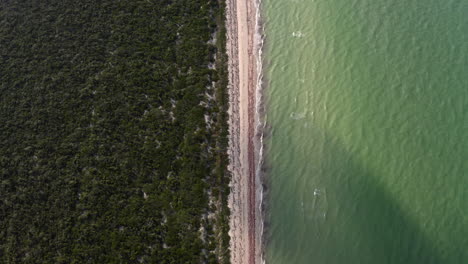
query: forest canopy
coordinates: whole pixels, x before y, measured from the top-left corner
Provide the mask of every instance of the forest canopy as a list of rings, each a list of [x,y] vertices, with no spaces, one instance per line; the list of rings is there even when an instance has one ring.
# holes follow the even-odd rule
[[[209,0],[145,0],[141,1],[89,0],[10,0],[0,2],[0,263],[229,263],[228,209],[227,203],[229,176],[227,169],[227,80],[224,19],[224,2]]]

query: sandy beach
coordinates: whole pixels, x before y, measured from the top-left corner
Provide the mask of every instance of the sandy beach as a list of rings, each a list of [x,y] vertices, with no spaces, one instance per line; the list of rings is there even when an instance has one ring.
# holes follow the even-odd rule
[[[228,37],[227,42],[227,51],[229,56],[230,106],[229,112],[230,116],[230,145],[229,149],[230,161],[229,168],[232,174],[231,187],[231,194],[229,200],[229,205],[231,212],[230,226],[231,246],[231,264],[253,264],[261,262],[261,235],[262,229],[259,194],[260,181],[256,174],[256,165],[258,161],[258,150],[259,146],[256,135],[256,124],[258,120],[256,105],[257,86],[259,78],[257,70],[259,54],[259,38],[257,32],[257,3],[253,0],[227,0],[226,16]]]

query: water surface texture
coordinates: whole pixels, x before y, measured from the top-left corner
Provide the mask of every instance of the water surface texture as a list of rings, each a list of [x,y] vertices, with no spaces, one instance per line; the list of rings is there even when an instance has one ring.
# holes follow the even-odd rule
[[[268,198],[266,249],[265,259],[268,264],[357,264],[468,263],[468,0],[263,0],[263,12],[265,23],[265,87],[267,125],[266,152]]]

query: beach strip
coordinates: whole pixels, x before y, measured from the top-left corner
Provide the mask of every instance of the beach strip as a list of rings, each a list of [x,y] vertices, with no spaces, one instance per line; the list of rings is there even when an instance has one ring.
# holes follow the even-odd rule
[[[257,64],[258,58],[257,17],[258,13],[255,0],[226,0],[227,51],[229,58],[229,82],[230,106],[229,110],[230,120],[230,133],[229,146],[230,163],[229,168],[232,174],[231,186],[231,193],[229,199],[229,205],[231,212],[230,226],[231,246],[231,264],[255,264],[261,262],[261,223],[260,204],[257,190],[260,185],[256,175],[257,153],[256,132],[255,123],[257,119],[256,114],[256,99],[258,79]]]

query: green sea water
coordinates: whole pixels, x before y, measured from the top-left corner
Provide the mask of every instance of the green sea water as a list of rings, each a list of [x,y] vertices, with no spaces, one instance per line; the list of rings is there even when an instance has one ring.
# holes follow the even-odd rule
[[[357,264],[468,263],[468,0],[262,0],[262,10],[265,26],[264,73],[266,113],[265,154],[267,195],[265,200],[266,208],[265,261],[269,264]]]

